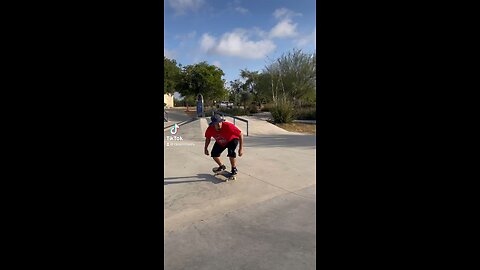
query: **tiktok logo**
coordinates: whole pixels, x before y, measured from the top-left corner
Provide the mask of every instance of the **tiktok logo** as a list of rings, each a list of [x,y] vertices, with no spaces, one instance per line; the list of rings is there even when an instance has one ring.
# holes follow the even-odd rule
[[[183,138],[180,136],[166,136],[166,140],[169,141],[183,141]],[[170,129],[170,133],[173,135],[174,135],[178,133],[179,127],[177,124],[173,124],[175,125]],[[173,145],[175,144],[169,144],[167,141],[167,146]]]
[[[175,125],[170,129],[171,134],[173,135],[177,134],[179,127],[177,124],[173,124]]]

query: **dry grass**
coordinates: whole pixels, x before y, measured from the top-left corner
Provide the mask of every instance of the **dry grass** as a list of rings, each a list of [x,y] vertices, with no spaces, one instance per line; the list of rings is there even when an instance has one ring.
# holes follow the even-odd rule
[[[316,134],[316,124],[295,123],[282,124],[278,123],[277,126],[288,131],[295,132],[312,134]]]

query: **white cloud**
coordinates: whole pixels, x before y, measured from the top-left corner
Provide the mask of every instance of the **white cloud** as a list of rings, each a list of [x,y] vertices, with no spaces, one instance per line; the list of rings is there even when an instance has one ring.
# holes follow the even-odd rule
[[[220,68],[221,67],[221,63],[218,61],[214,61],[212,64]]]
[[[315,27],[313,31],[311,34],[307,35],[301,37],[296,40],[295,39],[295,44],[300,47],[302,47],[308,44],[312,44],[312,42],[315,48],[316,46],[316,29]]]
[[[279,8],[274,11],[273,16],[278,19],[285,18],[290,18],[294,16],[302,16],[302,14],[301,13],[297,13],[293,11],[286,8]]]
[[[298,35],[296,28],[297,28],[297,24],[292,21],[292,17],[297,16],[302,16],[301,12],[300,14],[286,8],[279,8],[274,11],[273,14],[274,17],[280,21],[270,30],[269,36],[271,38],[283,38],[294,37]]]
[[[190,10],[194,11],[199,9],[205,2],[204,0],[169,0],[169,3],[172,8],[176,11],[176,15],[186,14],[185,13]]]
[[[278,23],[278,24],[274,26],[270,32],[270,37],[272,38],[276,38],[274,37],[280,38],[293,37],[297,35],[296,29],[297,25],[297,24],[292,22],[291,19],[283,19],[283,20]]]
[[[235,10],[242,14],[246,14],[248,11],[248,9],[241,7],[236,7]]]
[[[279,18],[287,14],[288,10],[286,8],[282,8],[280,9],[276,9],[273,14],[275,16],[273,17]]]
[[[232,32],[228,32],[222,35],[218,42],[216,38],[206,34],[204,34],[200,42],[202,49],[207,52],[213,54],[251,59],[260,59],[264,57],[275,50],[276,46],[271,40],[266,39],[255,41],[250,39],[247,31],[241,29],[237,29]]]
[[[258,37],[262,39],[269,39],[269,37],[270,33],[261,29],[257,27],[255,27],[250,31],[253,35],[254,34]]]
[[[206,33],[202,36],[200,43],[201,49],[205,51],[206,52],[214,48],[216,40],[215,37],[212,36]]]

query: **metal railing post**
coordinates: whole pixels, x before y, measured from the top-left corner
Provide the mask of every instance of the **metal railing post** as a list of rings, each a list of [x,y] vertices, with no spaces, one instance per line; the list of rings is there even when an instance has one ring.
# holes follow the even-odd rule
[[[218,114],[222,116],[223,119],[225,116],[233,118],[233,122],[235,126],[236,124],[236,119],[240,120],[241,121],[246,122],[247,126],[247,136],[249,136],[249,121],[241,118],[239,117],[238,117],[221,112],[222,111],[216,111],[218,112],[213,111],[213,114]]]

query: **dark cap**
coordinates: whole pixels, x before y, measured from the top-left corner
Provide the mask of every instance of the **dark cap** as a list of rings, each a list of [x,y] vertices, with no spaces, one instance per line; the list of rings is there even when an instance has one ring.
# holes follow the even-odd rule
[[[220,115],[216,114],[214,114],[211,118],[211,123],[209,125],[211,126],[221,122],[224,122],[225,120],[223,118],[222,119]]]

